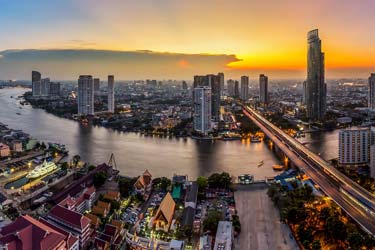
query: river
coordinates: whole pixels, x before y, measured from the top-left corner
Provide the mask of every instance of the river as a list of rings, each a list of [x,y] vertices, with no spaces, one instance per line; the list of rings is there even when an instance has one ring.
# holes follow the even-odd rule
[[[87,127],[77,122],[57,117],[40,109],[35,109],[28,105],[23,107],[15,98],[29,89],[19,88],[0,89],[0,122],[6,124],[11,128],[22,130],[40,141],[61,143],[66,145],[70,152],[70,157],[78,153],[84,161],[96,164],[107,162],[111,154],[114,153],[118,168],[121,174],[131,176],[137,176],[147,169],[155,176],[163,176],[172,177],[174,173],[185,174],[193,179],[201,175],[207,176],[212,173],[226,171],[235,176],[246,173],[252,174],[258,179],[262,179],[266,176],[273,176],[278,173],[271,166],[280,162],[264,143],[251,143],[247,141],[228,141],[202,142],[191,139],[165,138],[154,137],[131,133],[124,133],[101,127],[89,126]],[[337,156],[337,132],[309,136],[303,140],[310,142],[306,145],[318,153],[322,152],[322,156],[329,159]],[[261,160],[265,164],[261,167],[256,167]]]

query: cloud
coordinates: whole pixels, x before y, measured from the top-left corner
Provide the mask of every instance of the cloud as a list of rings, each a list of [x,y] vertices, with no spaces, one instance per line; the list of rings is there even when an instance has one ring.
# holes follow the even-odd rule
[[[120,51],[77,49],[65,49],[33,50],[9,50],[0,52],[3,57],[0,67],[0,74],[6,79],[29,79],[31,70],[39,70],[43,75],[59,80],[70,80],[77,79],[80,74],[90,74],[104,79],[109,74],[114,74],[116,78],[125,80],[150,78],[161,79],[192,79],[194,74],[202,74],[215,73],[223,71],[229,63],[239,61],[235,55],[215,54],[191,54],[149,51]],[[81,43],[81,41],[73,41],[71,42]]]

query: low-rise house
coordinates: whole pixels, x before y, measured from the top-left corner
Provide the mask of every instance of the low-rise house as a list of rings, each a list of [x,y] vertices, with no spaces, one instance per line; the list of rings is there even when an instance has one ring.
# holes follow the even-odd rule
[[[215,240],[214,250],[231,249],[232,249],[233,241],[233,232],[232,223],[228,221],[219,221],[218,227]]]
[[[105,194],[104,195],[104,199],[109,200],[120,201],[121,196],[120,193],[121,192],[115,191],[109,191]]]
[[[72,197],[69,195],[63,200],[58,205],[63,206],[69,209],[69,210],[73,210],[79,213],[83,213],[87,211],[91,210],[96,198],[96,190],[94,186],[91,186],[85,189],[75,197]]]
[[[96,229],[100,226],[101,222],[100,218],[97,216],[93,214],[89,213],[84,215],[87,217],[92,221],[90,223],[92,228],[95,229]]]
[[[69,209],[59,205],[57,205],[51,209],[49,213],[45,219],[52,224],[61,228],[75,236],[79,238],[80,245],[80,249],[85,248],[91,239],[92,231],[90,227],[91,220],[85,216],[77,212],[70,210]]]
[[[154,217],[153,221],[153,225],[156,229],[157,230],[161,230],[167,232],[168,232],[172,224],[173,217],[176,205],[170,193],[168,192],[162,201]]]
[[[0,144],[0,158],[2,157],[6,157],[10,156],[10,149],[8,145],[1,143]]]
[[[135,191],[140,194],[144,195],[150,191],[152,186],[152,176],[147,169],[137,180],[134,185]]]
[[[19,217],[12,223],[8,225],[1,228],[0,235],[0,248],[10,250],[22,250],[26,249],[39,250],[78,250],[76,249],[70,248],[68,243],[69,239],[63,234],[51,227],[47,225],[42,222],[35,219],[28,215],[24,215],[26,216]]]

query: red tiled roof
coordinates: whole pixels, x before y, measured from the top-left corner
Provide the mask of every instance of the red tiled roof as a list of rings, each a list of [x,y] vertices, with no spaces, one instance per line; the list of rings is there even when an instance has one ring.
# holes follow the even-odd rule
[[[65,236],[59,232],[50,227],[43,223],[27,215],[25,215],[16,219],[14,222],[2,228],[0,233],[2,237],[0,237],[0,243],[4,244],[8,244],[8,250],[48,250],[56,248],[65,244],[64,242]]]
[[[56,205],[56,206],[52,208],[48,215],[49,216],[75,227],[81,230],[85,229],[91,223],[90,219],[83,215],[74,211],[68,209],[59,205]]]
[[[40,221],[46,225],[52,228],[65,236],[65,241],[67,242],[68,248],[69,249],[79,240],[78,238],[74,236],[69,232],[68,232],[61,228],[55,225],[50,223],[46,220],[42,218],[38,220]]]

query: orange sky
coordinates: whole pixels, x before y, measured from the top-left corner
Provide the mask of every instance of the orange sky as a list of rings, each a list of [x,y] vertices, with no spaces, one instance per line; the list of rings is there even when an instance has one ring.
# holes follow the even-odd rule
[[[316,0],[312,1],[290,0],[203,0],[105,0],[64,0],[32,2],[26,1],[4,2],[0,11],[0,22],[5,26],[0,32],[1,41],[0,50],[11,49],[43,49],[68,48],[118,50],[124,51],[141,50],[194,54],[234,54],[240,61],[223,65],[221,70],[226,70],[234,74],[248,71],[249,73],[268,72],[276,77],[287,72],[292,76],[303,77],[306,65],[306,35],[309,30],[319,28],[323,49],[326,54],[327,77],[355,76],[366,77],[371,71],[375,71],[375,16],[372,12],[375,8],[375,0]],[[180,67],[194,67],[185,60],[177,62]]]

